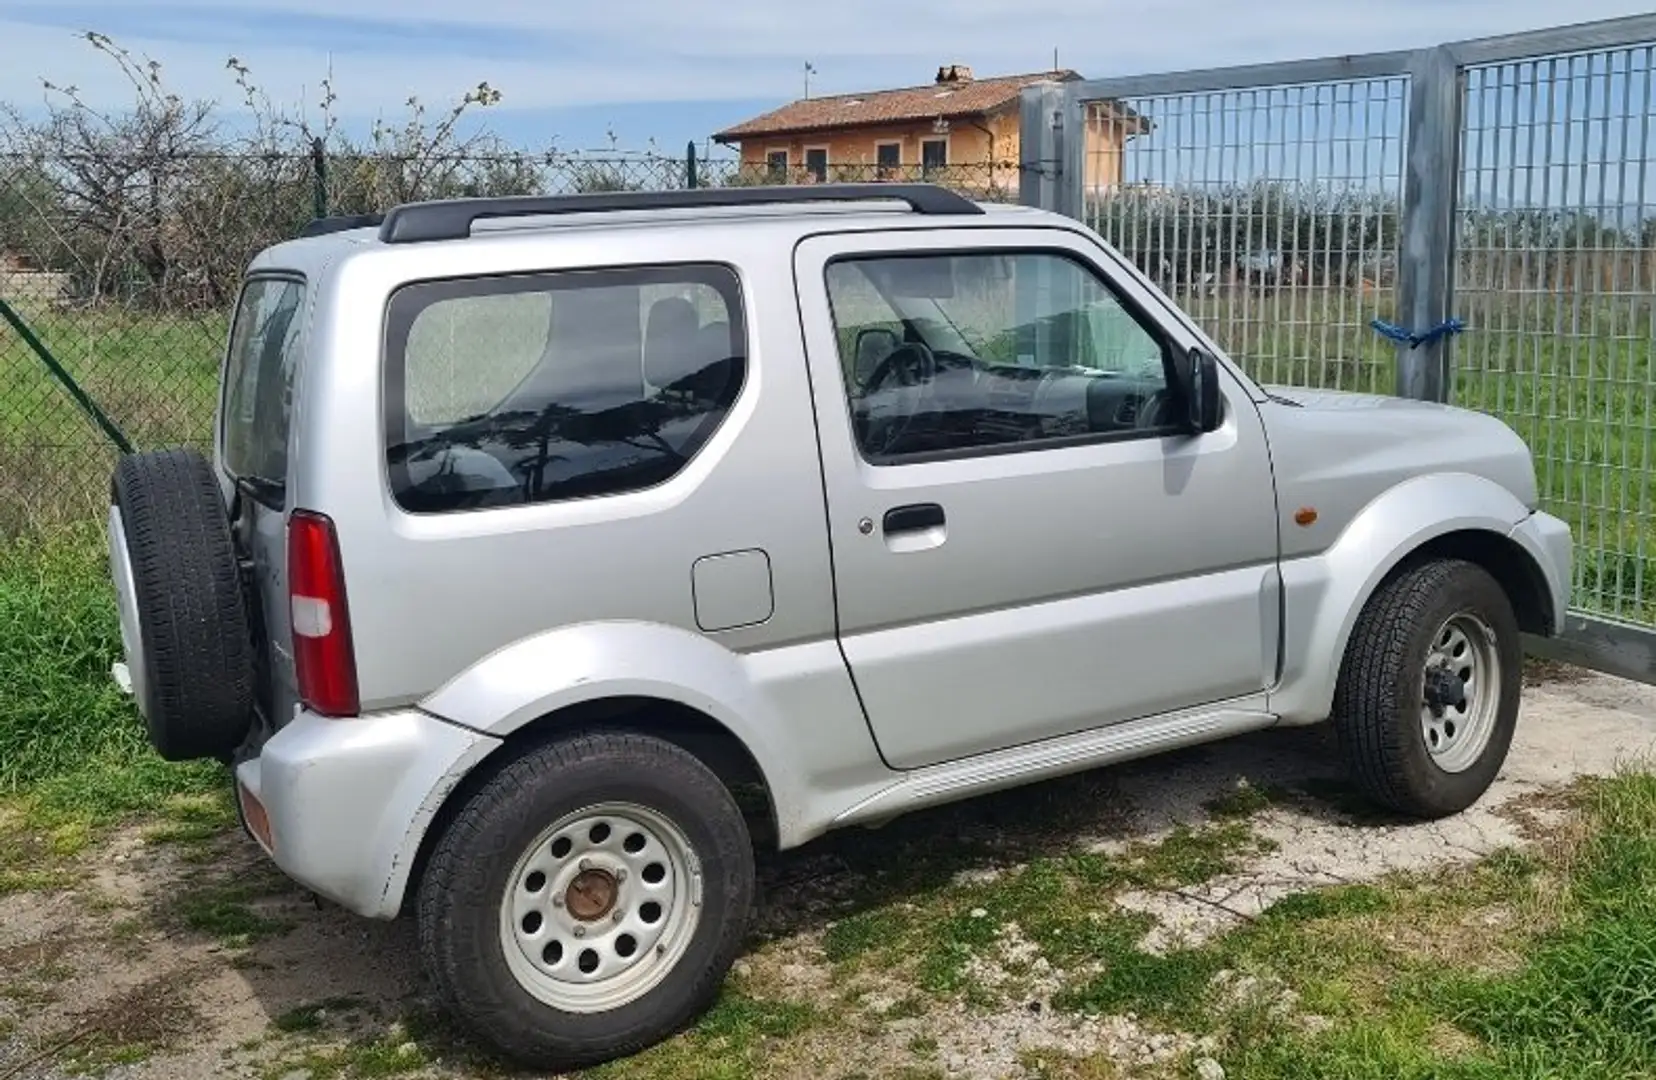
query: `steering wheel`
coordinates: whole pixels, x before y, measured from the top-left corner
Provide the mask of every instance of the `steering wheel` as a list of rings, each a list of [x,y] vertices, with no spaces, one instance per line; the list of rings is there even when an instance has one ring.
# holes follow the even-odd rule
[[[928,346],[919,342],[905,342],[884,357],[870,374],[862,390],[862,396],[866,399],[879,391],[892,376],[896,376],[901,390],[890,397],[895,407],[895,415],[884,422],[880,446],[869,448],[877,453],[889,453],[905,436],[920,413],[938,369],[937,357]],[[869,429],[865,426],[865,439]],[[865,425],[869,418],[865,415]]]

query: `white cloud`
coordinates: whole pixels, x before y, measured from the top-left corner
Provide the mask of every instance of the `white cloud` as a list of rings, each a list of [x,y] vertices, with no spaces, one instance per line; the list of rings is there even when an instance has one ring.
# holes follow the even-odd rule
[[[431,21],[456,27],[456,47],[424,38],[400,51],[340,51],[334,60],[341,102],[356,112],[397,111],[410,93],[431,101],[448,100],[483,78],[504,91],[507,109],[674,100],[791,99],[799,94],[802,62],[814,61],[818,92],[846,91],[921,81],[945,59],[970,63],[981,73],[1042,69],[1058,45],[1061,63],[1094,77],[1410,47],[1552,25],[1561,18],[1558,6],[1536,0],[1402,0],[1360,5],[1347,0],[1262,0],[1242,8],[1232,0],[1113,0],[1108,4],[1038,0],[843,0],[830,4],[780,4],[774,0],[550,2],[543,0],[356,0],[346,12],[336,0],[168,0],[171,9],[199,9],[204,27],[214,25],[215,13],[285,13],[302,29],[308,17]],[[253,41],[168,41],[118,35],[120,42],[162,60],[175,87],[192,96],[230,97],[233,88],[223,61],[232,52],[247,61],[274,96],[296,101],[305,86],[313,100],[331,44],[321,32],[304,46],[275,46]],[[32,22],[8,22],[0,0],[0,100],[27,103],[39,100],[39,75],[77,84],[93,101],[124,101],[119,73],[66,27],[41,26],[50,7],[31,7]],[[75,18],[98,28],[99,15],[140,24],[145,5],[134,0],[83,0],[72,8]],[[1567,9],[1571,21],[1637,14],[1648,0],[1579,0]],[[486,28],[547,44],[544,58],[520,47],[499,58],[475,41]]]

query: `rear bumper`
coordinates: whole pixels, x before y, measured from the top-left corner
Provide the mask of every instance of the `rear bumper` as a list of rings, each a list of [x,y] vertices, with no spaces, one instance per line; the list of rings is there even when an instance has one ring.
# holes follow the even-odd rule
[[[325,719],[302,712],[267,741],[256,757],[238,764],[235,772],[241,800],[253,800],[255,827],[248,829],[281,869],[298,883],[360,915],[388,919],[397,915],[419,845],[442,802],[474,764],[500,744],[498,740],[453,725],[415,710],[381,713],[350,720]]]
[[[1514,527],[1509,536],[1526,550],[1542,571],[1552,603],[1552,625],[1548,636],[1557,636],[1563,632],[1571,598],[1573,543],[1568,523],[1539,510],[1525,518]]]

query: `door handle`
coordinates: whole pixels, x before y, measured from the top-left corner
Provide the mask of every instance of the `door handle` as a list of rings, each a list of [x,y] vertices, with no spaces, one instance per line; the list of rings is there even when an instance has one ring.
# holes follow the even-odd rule
[[[895,507],[885,513],[883,520],[883,530],[887,534],[924,531],[928,529],[942,527],[945,523],[945,512],[939,504],[931,503],[921,503]]]

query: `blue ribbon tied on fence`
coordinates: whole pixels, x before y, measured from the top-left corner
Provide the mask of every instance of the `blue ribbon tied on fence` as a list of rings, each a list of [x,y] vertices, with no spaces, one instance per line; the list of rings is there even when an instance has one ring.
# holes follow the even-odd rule
[[[1440,338],[1464,332],[1467,328],[1463,320],[1457,317],[1452,317],[1426,331],[1415,332],[1377,318],[1371,321],[1371,327],[1383,336],[1401,344],[1407,344],[1411,350]]]

